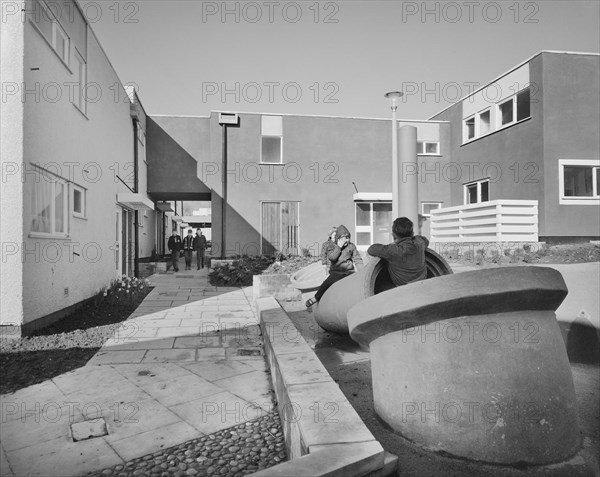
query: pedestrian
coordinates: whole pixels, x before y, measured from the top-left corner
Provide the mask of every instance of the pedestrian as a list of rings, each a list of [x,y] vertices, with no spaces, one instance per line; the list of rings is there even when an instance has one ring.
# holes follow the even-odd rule
[[[327,241],[322,244],[321,252],[320,256],[322,265],[324,266],[327,271],[329,264],[328,253],[333,247],[336,233],[337,229],[337,226],[333,226],[330,230]]]
[[[192,229],[188,229],[187,235],[183,240],[183,246],[185,262],[186,266],[185,270],[191,270],[192,256],[194,248],[194,238]]]
[[[173,229],[172,234],[168,241],[168,249],[170,250],[171,254],[172,265],[175,272],[179,272],[179,255],[182,248],[182,240],[176,229]]]
[[[206,247],[207,243],[206,238],[202,233],[201,229],[198,227],[196,236],[194,238],[193,247],[196,251],[197,257],[197,269],[204,268],[205,252]]]
[[[329,275],[321,285],[317,291],[314,297],[306,301],[305,306],[309,308],[320,300],[322,296],[331,285],[360,269],[363,265],[362,259],[355,245],[350,240],[350,233],[344,225],[341,225],[337,228],[334,242],[327,255],[330,264]]]
[[[427,272],[425,260],[425,251],[429,243],[428,239],[419,235],[414,236],[413,227],[413,222],[409,219],[405,217],[401,217],[394,220],[392,227],[393,243],[387,245],[377,244],[373,244],[368,248],[367,253],[372,256],[382,258],[387,264],[387,270],[392,281],[395,286],[400,286],[409,283],[425,279],[427,276]]]

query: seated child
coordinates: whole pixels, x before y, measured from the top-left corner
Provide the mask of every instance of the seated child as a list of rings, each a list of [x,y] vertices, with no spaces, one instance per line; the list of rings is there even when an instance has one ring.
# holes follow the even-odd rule
[[[428,246],[429,242],[427,238],[413,235],[413,224],[411,220],[405,217],[395,219],[392,228],[392,234],[395,242],[387,245],[377,244],[371,245],[367,251],[369,255],[381,258],[387,262],[387,267],[391,280],[395,286],[400,286],[412,282],[421,280],[427,278],[427,272],[425,262],[425,250]]]
[[[337,228],[338,227],[334,226],[330,230],[327,241],[322,244],[321,252],[320,256],[322,264],[327,271],[329,264],[328,254],[334,245]]]
[[[362,268],[362,259],[355,245],[350,242],[350,234],[348,230],[344,225],[340,225],[336,231],[335,239],[329,249],[327,256],[330,266],[330,271],[329,275],[321,285],[317,291],[314,298],[307,300],[306,307],[309,308],[320,300],[322,296],[328,288],[336,282],[353,273],[358,269]]]

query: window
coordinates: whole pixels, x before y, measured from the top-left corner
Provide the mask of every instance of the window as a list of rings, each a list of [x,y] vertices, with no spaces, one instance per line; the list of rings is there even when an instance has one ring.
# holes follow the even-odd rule
[[[464,140],[466,141],[471,139],[475,137],[475,119],[476,118],[473,117],[466,119],[464,125],[465,123],[464,133],[465,135]]]
[[[78,85],[75,89],[73,100],[73,104],[84,113],[86,112],[85,90],[87,71],[87,66],[85,62],[82,57],[76,49],[74,56],[75,60],[74,71],[75,81]]]
[[[526,87],[526,89],[518,93],[516,98],[517,108],[517,121],[519,121],[530,117],[530,89]]]
[[[61,26],[52,12],[43,0],[39,0],[34,2],[32,18],[33,23],[59,56],[63,62],[67,65],[69,64],[69,38],[65,31]]]
[[[600,193],[599,189],[600,177],[600,161],[596,160],[559,160],[559,178],[560,204],[573,204],[584,205],[593,204],[595,205],[600,204]]]
[[[501,126],[512,123],[514,121],[513,116],[513,98],[499,105]]]
[[[33,195],[31,205],[31,232],[36,234],[53,235],[67,235],[67,209],[68,205],[67,184],[63,179],[57,177],[46,171],[35,178],[37,179],[33,183]]]
[[[355,202],[355,216],[356,244],[361,250],[365,250],[373,243],[380,243],[387,244],[392,242],[391,228],[392,220],[392,206],[391,202]]]
[[[442,204],[442,202],[422,202],[421,205],[421,215],[425,217],[430,217],[431,215],[431,211],[434,210],[441,208]]]
[[[481,113],[479,113],[479,132],[478,136],[482,136],[490,132],[490,111],[489,109]]]
[[[486,202],[490,200],[489,189],[489,179],[484,179],[479,181],[469,183],[464,185],[464,203],[465,205],[478,203],[482,202]]]
[[[86,217],[86,189],[83,188],[77,185],[73,184],[72,187],[73,193],[73,197],[72,201],[73,205],[73,214],[75,217],[84,218]]]
[[[282,116],[262,116],[261,121],[261,163],[278,164],[283,163],[282,152]]]
[[[440,155],[440,143],[433,141],[417,141],[417,155]]]
[[[525,88],[509,99],[499,104],[498,108],[499,114],[499,127],[507,126],[517,121],[521,121],[530,117],[530,88]]]

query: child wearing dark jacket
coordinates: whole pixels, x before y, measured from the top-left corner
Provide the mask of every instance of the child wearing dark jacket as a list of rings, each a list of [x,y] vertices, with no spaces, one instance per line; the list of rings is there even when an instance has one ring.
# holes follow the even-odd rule
[[[316,292],[315,297],[307,300],[306,305],[309,308],[320,300],[322,296],[328,288],[336,282],[360,269],[363,265],[362,259],[355,245],[350,242],[350,233],[344,225],[340,225],[336,231],[335,239],[329,248],[327,254],[327,258],[330,264],[330,271],[329,275]]]
[[[427,271],[425,261],[425,250],[428,246],[429,242],[427,238],[413,234],[413,224],[411,220],[405,217],[395,219],[392,228],[392,234],[394,238],[394,243],[386,245],[378,244],[371,245],[367,251],[369,255],[381,258],[387,262],[387,267],[391,280],[396,287],[427,278]]]

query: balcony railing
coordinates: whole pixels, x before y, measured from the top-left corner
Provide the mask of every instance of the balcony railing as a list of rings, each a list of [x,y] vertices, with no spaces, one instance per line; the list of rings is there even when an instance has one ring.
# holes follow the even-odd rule
[[[431,242],[445,243],[450,242],[462,243],[467,242],[538,242],[538,200],[495,200],[474,204],[436,209],[431,212]]]

